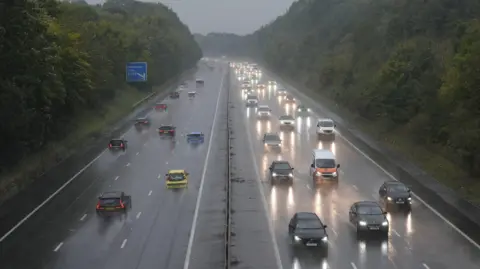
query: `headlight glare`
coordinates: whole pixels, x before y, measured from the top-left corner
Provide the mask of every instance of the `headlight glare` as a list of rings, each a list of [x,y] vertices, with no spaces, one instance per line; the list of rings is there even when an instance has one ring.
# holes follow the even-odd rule
[[[294,236],[294,240],[297,241],[301,241],[301,238],[297,236]]]
[[[382,224],[382,226],[388,226],[388,221],[383,221]]]
[[[273,176],[277,176],[277,173],[273,172],[272,175]]]
[[[366,226],[367,224],[367,222],[365,221],[359,221],[359,225],[362,226]]]
[[[387,197],[388,202],[389,201],[392,201],[392,198],[391,197]]]
[[[290,172],[288,176],[290,177],[293,177],[293,174],[291,173]]]

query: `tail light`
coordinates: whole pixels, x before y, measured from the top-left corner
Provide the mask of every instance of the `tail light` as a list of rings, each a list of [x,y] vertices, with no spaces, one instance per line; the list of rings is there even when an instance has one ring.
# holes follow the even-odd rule
[[[97,202],[96,209],[100,209],[101,205],[100,207],[100,202]]]
[[[109,144],[109,148],[112,148],[112,144]]]
[[[125,206],[121,200],[120,202],[120,206],[119,207],[117,206],[116,208],[125,208]]]
[[[121,142],[120,147],[122,147],[123,149],[124,145],[123,142],[122,144]]]

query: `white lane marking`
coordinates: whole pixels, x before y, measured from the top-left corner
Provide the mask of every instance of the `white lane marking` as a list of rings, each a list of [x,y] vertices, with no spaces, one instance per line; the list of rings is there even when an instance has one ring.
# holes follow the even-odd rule
[[[53,251],[56,252],[58,252],[61,247],[63,246],[63,242],[62,242],[58,244]]]
[[[165,163],[168,164],[168,161]]]
[[[430,210],[456,231],[461,235],[468,241],[477,248],[480,249],[480,245],[462,231],[451,222],[445,217],[426,202],[413,192],[412,191],[412,195],[426,207]],[[353,148],[368,160],[374,164],[376,166],[390,178],[393,180],[398,181],[398,179],[390,173],[377,163],[365,153],[362,151],[351,142],[343,136],[341,134],[337,133],[339,136]]]
[[[152,192],[152,190],[150,190],[148,194],[148,196],[151,196]]]
[[[210,151],[211,151],[212,141],[214,134],[213,132],[215,127],[217,118],[220,98],[222,94],[223,90],[223,86],[224,80],[226,74],[223,73],[220,85],[219,93],[217,99],[213,122],[210,132],[209,144],[207,150],[199,189],[197,197],[196,205],[193,218],[187,250],[183,268],[188,269],[190,262],[190,258],[194,240],[199,210],[201,200],[202,196],[207,167],[208,166]]]
[[[160,179],[161,179],[162,175],[163,174],[159,174],[157,178]]]
[[[329,229],[336,235],[334,236],[338,236],[338,233],[336,232],[337,231],[332,228]]]
[[[357,191],[358,191],[358,187],[356,185],[352,185],[353,188]]]
[[[84,214],[80,219],[80,221],[83,221],[87,216],[87,214]]]
[[[401,237],[400,235],[396,230],[392,229],[392,231],[396,236]]]
[[[126,165],[127,167],[131,165],[131,163],[127,163]]]
[[[136,219],[139,219],[140,215],[141,217],[142,212],[138,212],[136,216]]]
[[[124,239],[121,245],[122,250],[125,246],[127,242],[127,239]]]
[[[268,207],[267,198],[263,189],[261,180],[260,179],[261,177],[256,159],[251,136],[251,129],[248,123],[243,122],[246,127],[248,135],[247,136],[250,148],[250,151],[254,166],[254,169],[257,176],[257,186],[263,198],[262,201],[263,206],[269,228],[270,238],[271,236],[272,244],[274,249],[274,253],[278,269],[283,269],[283,265],[281,259],[278,245],[274,231],[273,225],[273,221],[269,213],[270,212]]]
[[[350,263],[353,269],[357,269],[357,268],[354,262],[352,262]]]
[[[147,145],[147,142],[146,142],[142,145],[145,146]]]
[[[309,189],[311,189],[311,186],[307,184],[306,187]]]
[[[115,181],[119,179],[119,176],[116,176],[115,179]]]
[[[107,150],[106,148],[104,151],[103,151],[96,157],[80,170],[66,182],[52,194],[39,205],[32,211],[28,214],[13,227],[6,233],[0,238],[0,242],[4,241],[5,239],[17,229],[25,222],[31,217],[46,204],[51,200],[59,193],[68,185],[81,174],[88,168],[104,154]]]
[[[430,268],[426,263],[422,263],[423,267],[426,269],[430,269]]]
[[[136,155],[139,155],[139,152],[137,152]]]

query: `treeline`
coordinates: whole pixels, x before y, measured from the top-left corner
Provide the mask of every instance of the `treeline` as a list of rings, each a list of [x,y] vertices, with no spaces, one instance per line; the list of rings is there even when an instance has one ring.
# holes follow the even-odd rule
[[[127,86],[125,82],[125,63],[132,61],[148,61],[149,82],[139,90],[150,90],[153,85],[159,85],[188,68],[193,67],[201,56],[201,52],[188,29],[179,19],[176,14],[162,4],[144,3],[131,0],[109,0],[102,6],[90,6],[85,3],[61,3],[55,0],[19,1],[3,1],[0,6],[0,168],[3,172],[26,156],[42,149],[48,142],[64,138],[75,126],[74,117],[86,111],[97,111],[100,116],[106,103]]]
[[[480,81],[480,2],[475,0],[456,1],[448,0],[425,1],[407,0],[399,1],[299,0],[293,4],[286,14],[247,37],[267,65],[279,73],[307,85],[364,118],[376,123],[380,132],[393,133],[408,139],[420,148],[428,147],[461,167],[453,177],[460,182],[456,187],[480,191]]]

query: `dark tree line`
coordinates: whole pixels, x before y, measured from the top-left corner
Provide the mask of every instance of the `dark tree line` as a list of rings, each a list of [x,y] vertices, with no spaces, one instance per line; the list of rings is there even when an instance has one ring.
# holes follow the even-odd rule
[[[125,88],[125,63],[132,61],[146,61],[149,65],[149,82],[146,88],[161,84],[170,78],[193,66],[201,56],[200,49],[187,28],[171,10],[161,4],[143,3],[130,0],[109,0],[102,6],[90,6],[84,3],[60,3],[54,0],[29,1],[25,0],[2,1],[0,6],[0,168],[3,172],[29,154],[40,150],[50,141],[64,138],[75,125],[72,118],[85,111],[96,111],[100,114],[106,102],[113,99],[118,92]]]

